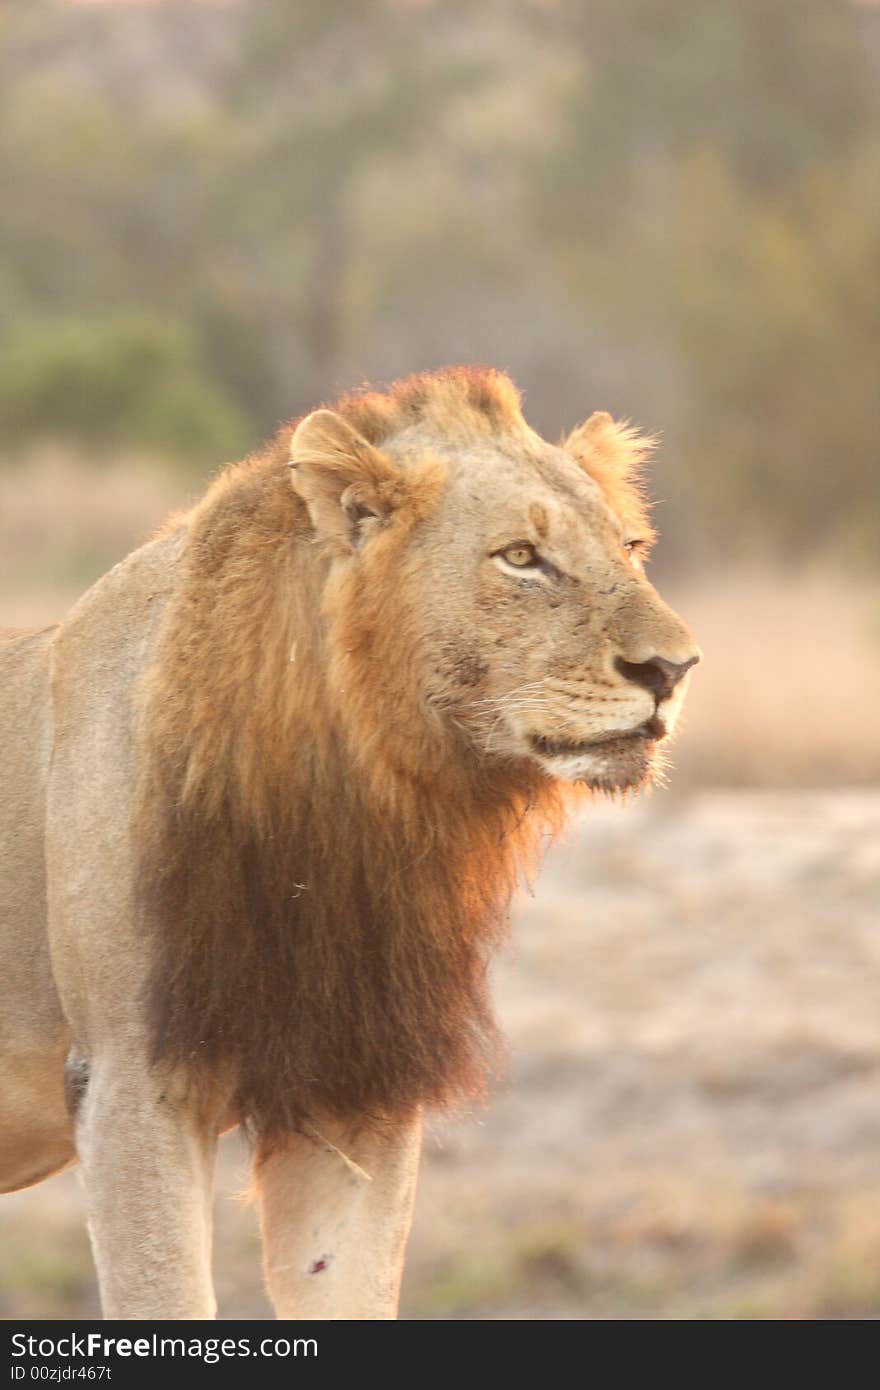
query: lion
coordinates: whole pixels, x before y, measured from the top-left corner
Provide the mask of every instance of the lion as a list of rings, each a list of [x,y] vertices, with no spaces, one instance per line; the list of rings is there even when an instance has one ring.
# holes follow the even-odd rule
[[[679,714],[697,649],[686,627],[647,581],[642,562],[653,537],[638,474],[651,442],[601,411],[554,446],[527,426],[513,382],[498,371],[457,368],[407,378],[386,392],[358,391],[289,425],[261,452],[221,472],[200,501],[103,577],[56,627],[0,641],[0,684],[5,772],[0,799],[1,1189],[11,1191],[80,1162],[104,1314],[112,1318],[210,1318],[216,1314],[210,1266],[212,1172],[218,1133],[240,1124],[251,1134],[267,1284],[279,1318],[394,1318],[426,1111],[482,1094],[500,1053],[485,977],[517,880],[579,795],[635,790],[648,782]]]

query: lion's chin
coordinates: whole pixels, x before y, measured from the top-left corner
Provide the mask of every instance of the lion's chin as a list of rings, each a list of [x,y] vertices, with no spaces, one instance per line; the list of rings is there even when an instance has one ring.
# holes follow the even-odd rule
[[[656,761],[656,741],[639,733],[611,739],[598,743],[556,748],[533,749],[533,754],[546,773],[557,780],[585,785],[592,790],[610,793],[635,790],[643,787],[651,781]]]

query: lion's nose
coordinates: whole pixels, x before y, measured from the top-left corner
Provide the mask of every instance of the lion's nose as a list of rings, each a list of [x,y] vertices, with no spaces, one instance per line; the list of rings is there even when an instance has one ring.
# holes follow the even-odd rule
[[[689,669],[699,661],[699,656],[695,655],[685,661],[677,663],[658,656],[641,663],[632,663],[618,657],[615,662],[616,669],[626,678],[648,690],[660,701],[669,697],[678,683]]]

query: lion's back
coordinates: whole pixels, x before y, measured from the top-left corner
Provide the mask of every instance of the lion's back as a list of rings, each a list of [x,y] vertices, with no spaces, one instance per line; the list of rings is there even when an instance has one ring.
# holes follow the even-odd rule
[[[52,734],[49,672],[51,647],[57,628],[23,633],[0,632],[0,907],[0,973],[5,997],[15,1007],[0,1014],[0,1029],[7,1040],[15,1041],[20,1028],[34,1026],[41,1031],[58,1019],[46,944],[46,899],[44,853],[45,795]]]

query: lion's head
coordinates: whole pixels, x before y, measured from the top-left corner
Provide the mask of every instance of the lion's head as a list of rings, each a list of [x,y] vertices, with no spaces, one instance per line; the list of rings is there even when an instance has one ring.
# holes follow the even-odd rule
[[[402,382],[391,395],[357,395],[307,416],[294,430],[289,449],[296,489],[306,503],[316,538],[331,552],[328,613],[336,623],[331,693],[359,748],[380,744],[392,762],[423,771],[454,742],[477,762],[527,763],[554,778],[612,791],[642,784],[650,774],[658,744],[674,727],[697,650],[684,623],[662,600],[644,574],[643,562],[653,539],[637,475],[651,442],[600,411],[557,446],[546,442],[524,423],[514,385],[502,374],[457,370]]]

